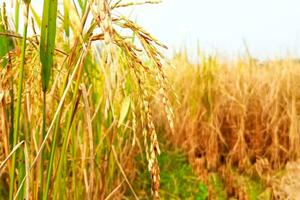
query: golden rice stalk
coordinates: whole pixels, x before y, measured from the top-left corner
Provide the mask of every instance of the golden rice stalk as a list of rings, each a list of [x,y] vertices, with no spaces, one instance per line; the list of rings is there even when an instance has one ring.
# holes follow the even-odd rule
[[[112,107],[114,98],[116,94],[115,88],[118,88],[118,55],[116,53],[119,49],[125,56],[128,66],[130,66],[139,85],[139,89],[141,100],[140,104],[144,142],[148,164],[148,170],[150,171],[152,180],[152,193],[155,199],[159,199],[159,182],[160,178],[157,157],[160,153],[158,142],[150,106],[150,100],[155,94],[149,90],[149,87],[145,81],[149,81],[149,79],[155,81],[155,89],[163,103],[171,129],[173,130],[174,126],[173,120],[174,116],[169,99],[167,97],[169,83],[163,70],[162,67],[167,61],[163,55],[157,47],[167,48],[148,32],[134,22],[123,16],[118,16],[112,20],[111,13],[114,8],[130,6],[131,5],[138,5],[139,3],[122,3],[120,1],[110,6],[107,0],[100,0],[94,1],[90,0],[91,10],[94,20],[103,32],[92,37],[92,41],[100,40],[104,40],[104,54],[105,56],[103,65],[107,66],[108,70],[101,67],[104,72],[110,71],[110,79],[107,80],[107,88],[108,96],[106,100],[105,112],[105,116],[108,116],[108,110]],[[126,36],[123,36],[114,29],[113,25],[116,25],[124,29],[129,29],[139,40],[142,45],[142,49],[137,48],[134,42]],[[147,66],[140,57],[140,53],[144,53],[148,58],[151,63]],[[159,3],[154,1],[146,1],[142,3]],[[133,128],[136,129],[135,119],[133,119]],[[135,140],[135,129],[133,135],[134,133],[133,145]],[[133,118],[136,117],[135,113],[132,113]],[[119,120],[119,125],[123,121]]]
[[[123,7],[134,6],[138,5],[151,4],[158,4],[162,2],[159,0],[148,0],[140,2],[124,2],[123,4],[122,0],[120,0],[118,1],[114,4],[113,3],[112,8],[118,8]]]

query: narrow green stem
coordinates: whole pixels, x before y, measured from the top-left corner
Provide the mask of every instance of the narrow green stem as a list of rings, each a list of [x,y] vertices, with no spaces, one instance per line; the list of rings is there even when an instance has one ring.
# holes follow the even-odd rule
[[[14,101],[12,101],[10,107],[10,111],[11,115],[10,118],[11,128],[9,133],[10,133],[9,141],[10,145],[12,141],[11,138],[12,140],[11,136],[13,135],[14,131]],[[14,83],[13,77],[11,77],[10,82],[10,98],[13,99],[14,99],[14,98],[15,94],[14,96],[13,85],[13,81]]]
[[[57,142],[57,136],[60,129],[60,124],[61,112],[60,110],[57,120],[56,118],[56,122],[54,130],[53,140],[51,148],[50,157],[49,163],[47,171],[46,185],[44,194],[43,199],[43,200],[47,200],[48,198],[50,186],[51,176],[52,176],[52,172],[54,165],[54,158],[56,150]],[[64,83],[64,89],[65,89],[67,85],[68,80],[67,77]],[[63,93],[64,90],[61,91],[61,95],[62,97]],[[54,195],[53,198],[55,197]]]
[[[82,11],[82,13],[85,13],[86,8],[88,0],[85,0],[83,4]]]
[[[76,185],[76,174],[75,176],[76,172],[76,147],[77,149],[76,142],[76,135],[77,131],[72,131],[72,143],[73,141],[72,146],[72,156],[73,158],[71,166],[72,164],[72,170],[73,178],[72,176],[73,181],[72,179],[73,195],[73,199],[77,199],[76,194],[77,194]]]
[[[48,195],[50,186],[50,182],[52,174],[54,159],[55,152],[56,148],[57,140],[58,130],[59,132],[60,115],[59,115],[56,121],[54,132],[52,145],[51,148],[50,158],[47,172],[46,185],[45,191],[44,193],[43,200],[47,200],[48,199]]]
[[[40,138],[40,143],[41,145],[43,141],[46,134],[46,91],[43,91],[43,117],[42,130],[42,134]],[[43,149],[42,150],[41,154],[40,171],[40,194],[39,192],[40,200],[43,196],[43,184],[44,180],[43,176],[44,172],[44,165],[45,153]]]
[[[19,12],[20,4],[20,0],[16,0],[15,3],[16,1],[15,10],[15,32],[18,33],[19,27]]]
[[[20,120],[21,104],[23,88],[24,67],[25,63],[25,56],[26,44],[27,32],[28,22],[29,6],[29,2],[24,5],[26,6],[26,10],[24,22],[24,26],[22,43],[21,58],[21,64],[19,70],[19,79],[18,86],[17,101],[15,119],[15,126],[13,134],[13,147],[17,144],[19,133]],[[16,153],[14,153],[12,157],[12,164],[10,172],[10,179],[9,200],[13,200],[14,184],[14,179],[15,174],[14,174],[16,163]]]

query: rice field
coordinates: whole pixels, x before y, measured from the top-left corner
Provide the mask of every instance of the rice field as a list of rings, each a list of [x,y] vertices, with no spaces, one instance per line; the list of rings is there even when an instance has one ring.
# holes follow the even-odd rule
[[[168,59],[163,55],[167,47],[135,21],[121,14],[120,10],[143,4],[155,4],[160,2],[148,1],[133,2],[98,0],[43,0],[42,11],[36,10],[37,1],[23,0],[3,0],[0,9],[0,199],[140,199],[195,199],[199,200],[214,199],[299,199],[300,184],[299,156],[300,152],[299,118],[300,110],[300,61],[291,57],[280,60],[259,61],[249,56],[226,60],[216,55],[207,55],[199,50],[197,62],[190,62],[185,50]]]

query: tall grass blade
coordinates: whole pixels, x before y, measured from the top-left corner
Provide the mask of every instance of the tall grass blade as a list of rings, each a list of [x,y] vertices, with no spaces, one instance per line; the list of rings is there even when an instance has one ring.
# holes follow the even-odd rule
[[[53,55],[55,44],[56,27],[57,7],[57,0],[45,0],[43,10],[42,24],[41,31],[40,52],[40,57],[42,65],[42,85],[43,91],[46,91],[48,87],[50,79],[53,62]]]
[[[64,9],[64,28],[66,36],[69,37],[70,31],[70,21],[69,14],[70,4],[70,0],[65,0],[63,1]]]
[[[15,3],[15,32],[18,33],[19,27],[19,14],[20,4],[20,0],[16,0]]]
[[[42,65],[42,79],[43,101],[43,124],[42,128],[43,136],[40,140],[40,142],[43,140],[46,134],[46,92],[48,88],[53,64],[53,56],[55,45],[56,28],[57,6],[58,3],[57,0],[45,0],[43,9],[43,13],[41,30],[40,53],[40,58]],[[42,151],[41,163],[40,168],[40,179],[41,191],[40,195],[42,198],[44,189],[43,186],[43,167],[44,155]]]

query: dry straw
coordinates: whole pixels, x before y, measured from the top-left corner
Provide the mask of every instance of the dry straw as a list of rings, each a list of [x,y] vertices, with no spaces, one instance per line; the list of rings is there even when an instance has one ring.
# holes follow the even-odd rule
[[[245,192],[243,187],[233,185],[234,169],[250,176],[259,176],[267,185],[274,172],[283,168],[287,163],[298,159],[300,151],[299,145],[299,105],[298,100],[300,96],[299,89],[299,72],[300,68],[298,59],[288,58],[284,60],[280,60],[261,62],[257,61],[250,57],[239,59],[235,61],[224,61],[215,56],[205,56],[200,54],[200,64],[196,65],[189,62],[184,54],[180,53],[173,60],[176,70],[170,69],[167,73],[170,79],[174,81],[180,103],[178,106],[176,97],[171,99],[176,117],[175,123],[176,135],[168,134],[168,138],[177,146],[181,147],[188,153],[190,162],[199,175],[208,181],[210,172],[218,171],[222,175],[228,190],[232,196]],[[165,126],[159,115],[153,117]],[[169,130],[168,126],[165,130]]]

